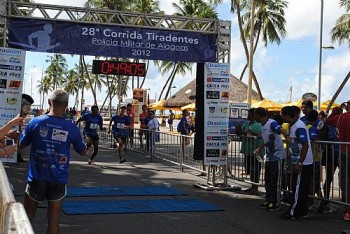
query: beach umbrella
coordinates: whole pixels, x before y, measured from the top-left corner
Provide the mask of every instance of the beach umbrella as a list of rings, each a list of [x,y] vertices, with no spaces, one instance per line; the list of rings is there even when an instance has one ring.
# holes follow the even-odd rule
[[[195,102],[192,103],[187,105],[186,105],[182,107],[181,106],[181,110],[185,110],[186,109],[190,111],[195,111],[196,109]]]
[[[268,111],[280,111],[283,107],[283,105],[279,103],[271,101],[271,100],[264,99],[264,100],[252,103],[252,108],[258,108],[260,107],[266,109]]]

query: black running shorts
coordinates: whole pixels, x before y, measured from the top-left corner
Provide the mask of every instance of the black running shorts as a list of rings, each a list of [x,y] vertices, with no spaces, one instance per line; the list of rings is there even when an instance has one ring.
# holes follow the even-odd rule
[[[28,194],[31,199],[37,202],[41,202],[45,200],[50,201],[58,201],[62,199],[66,196],[66,184],[59,183],[55,182],[51,182],[32,180],[34,181],[28,182],[25,193],[26,192]]]

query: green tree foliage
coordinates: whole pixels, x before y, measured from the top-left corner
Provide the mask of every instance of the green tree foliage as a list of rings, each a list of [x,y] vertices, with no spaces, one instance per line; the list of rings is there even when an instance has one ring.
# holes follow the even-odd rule
[[[332,28],[331,32],[331,36],[332,42],[338,42],[340,46],[341,45],[343,44],[347,44],[350,49],[350,0],[340,0],[340,7],[341,7],[345,8],[346,12],[346,13],[340,16],[336,22],[336,26]]]
[[[203,18],[217,18],[217,13],[214,6],[201,0],[180,0],[178,4],[174,3],[172,4],[176,11],[174,15],[181,16]],[[160,61],[162,62],[157,61],[156,64],[162,74],[170,72],[170,74],[165,83],[163,87],[158,100],[161,100],[165,90],[164,100],[168,98],[174,79],[176,75],[181,74],[185,75],[187,72],[191,72],[192,67],[192,63],[186,62]]]

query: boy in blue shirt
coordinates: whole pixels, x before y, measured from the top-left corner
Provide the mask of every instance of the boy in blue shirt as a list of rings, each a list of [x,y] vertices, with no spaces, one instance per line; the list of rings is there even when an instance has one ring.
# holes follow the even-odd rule
[[[99,114],[99,110],[98,106],[95,105],[91,107],[91,109],[92,113],[88,113],[82,116],[77,120],[76,125],[78,125],[80,121],[85,121],[85,126],[83,132],[83,133],[88,149],[92,146],[93,146],[93,152],[89,158],[88,163],[89,165],[93,164],[94,161],[93,161],[98,152],[99,142],[99,136],[97,132],[97,127],[99,126],[101,131],[107,129],[103,127],[103,119],[101,115]]]
[[[119,163],[123,163],[127,160],[122,156],[122,150],[128,136],[128,130],[131,120],[130,122],[130,117],[126,115],[126,108],[127,107],[123,106],[120,108],[120,112],[118,116],[117,114],[112,115],[112,117],[109,124],[109,129],[108,133],[110,133],[110,129],[113,122],[112,133],[115,139],[118,144]]]

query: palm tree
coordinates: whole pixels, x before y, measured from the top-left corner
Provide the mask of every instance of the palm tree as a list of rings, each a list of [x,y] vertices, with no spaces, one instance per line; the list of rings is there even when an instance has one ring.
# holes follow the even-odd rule
[[[135,12],[149,13],[153,13],[160,12],[159,3],[159,1],[157,0],[134,0],[134,4],[131,6],[131,10]],[[135,77],[137,78],[137,88],[142,88],[146,78],[146,76],[144,76],[140,86],[139,77]],[[149,60],[143,60],[146,64],[146,71],[148,70],[149,66]],[[139,20],[136,24],[141,26],[146,24],[141,20]],[[132,90],[134,87],[134,77],[132,77]],[[135,59],[134,63],[135,62],[139,62],[139,59]],[[127,81],[126,86],[128,83]]]
[[[190,71],[192,67],[192,63],[188,62],[183,62],[165,61],[161,61],[163,62],[156,61],[156,64],[161,72],[162,76],[170,71],[171,71],[169,76],[165,84],[162,89],[161,93],[160,93],[158,101],[162,99],[163,94],[166,88],[168,87],[168,88],[164,97],[166,100],[170,92],[172,85],[174,79],[177,74],[185,75],[188,71]]]
[[[332,42],[338,42],[339,45],[346,44],[348,44],[349,50],[350,48],[350,0],[340,0],[340,7],[344,7],[346,9],[346,13],[340,16],[336,22],[336,26],[332,28],[331,32],[331,36]],[[328,112],[330,109],[332,105],[342,90],[349,79],[350,77],[350,70],[348,73],[341,84],[332,98],[328,106],[326,111]]]
[[[101,76],[97,75],[92,75],[92,66],[89,64],[88,66],[85,61],[84,56],[82,56],[82,61],[84,73],[83,74],[84,78],[82,79],[86,81],[87,82],[84,82],[86,90],[87,89],[91,89],[92,94],[94,98],[94,104],[97,105],[97,91],[101,91],[103,83]]]
[[[61,85],[65,78],[65,73],[66,75],[68,65],[67,64],[66,59],[60,54],[55,54],[52,56],[46,56],[49,58],[45,61],[50,63],[45,73],[49,76],[52,82],[52,88],[55,89]]]
[[[260,36],[266,47],[270,43],[277,43],[278,45],[281,43],[281,39],[285,37],[287,33],[285,28],[286,24],[285,15],[285,9],[288,6],[288,2],[283,0],[255,0],[256,4],[256,12],[254,16],[254,33],[255,43],[253,53],[254,54],[258,45]],[[241,81],[247,68],[249,59],[249,52],[247,44],[247,40],[250,36],[250,14],[251,0],[231,0],[231,12],[233,13],[237,12],[237,17],[240,34],[246,57],[247,63],[242,71],[240,77]],[[263,99],[262,93],[256,77],[253,70],[253,78],[256,88],[261,99]],[[214,0],[213,2],[217,3],[221,3],[223,0]]]
[[[50,76],[47,75],[45,76],[39,81],[39,85],[37,85],[38,90],[41,95],[42,93],[42,104],[41,109],[43,109],[44,104],[44,100],[45,94],[49,94],[47,93],[52,90],[51,81],[51,80]]]
[[[213,5],[211,5],[201,0],[180,0],[178,4],[174,3],[172,4],[176,11],[174,15],[181,16],[193,17],[204,18],[217,18],[217,13]],[[155,61],[155,63],[158,67],[161,73],[164,74],[171,71],[169,76],[164,85],[158,100],[161,100],[164,92],[166,90],[165,94],[164,99],[167,99],[171,89],[175,76],[179,74],[185,74],[189,71],[191,71],[192,63],[186,62],[162,61],[163,62]]]
[[[76,95],[76,101],[74,106],[77,108],[77,102],[79,90],[79,76],[77,71],[80,71],[76,69],[77,67],[77,65],[76,64],[76,68],[68,71],[67,74],[66,80],[63,81],[62,86],[63,84],[63,89],[69,94]]]
[[[332,28],[331,32],[331,36],[332,42],[337,42],[340,44],[338,45],[344,44],[348,44],[349,49],[350,47],[350,0],[340,0],[340,6],[345,8],[346,9],[346,13],[340,16],[336,22],[336,26]]]
[[[112,10],[119,10],[121,11],[126,10],[130,9],[129,8],[131,4],[132,6],[133,0],[126,1],[124,0],[87,0],[85,4],[85,7],[92,8],[96,8],[101,9],[106,8]]]

